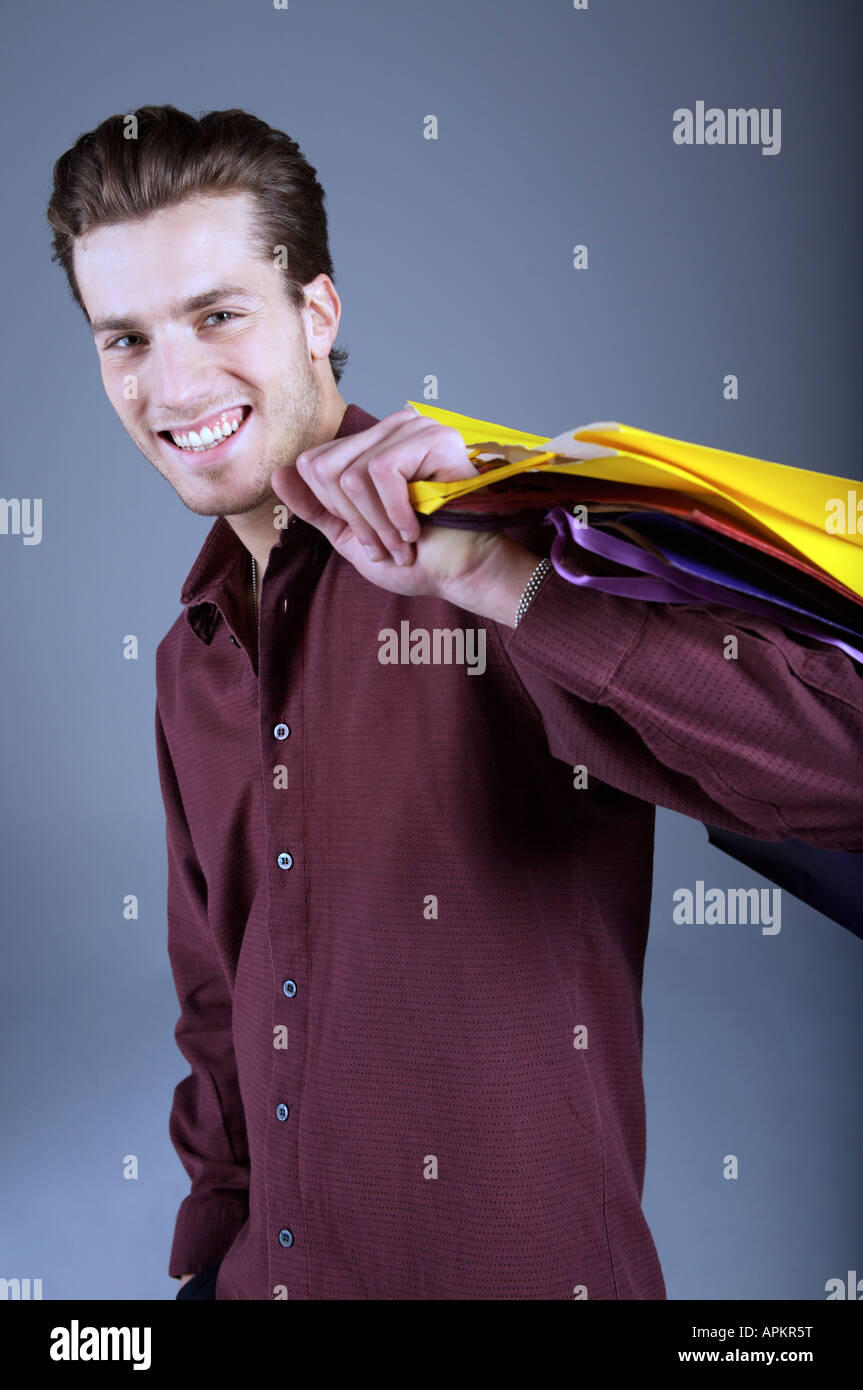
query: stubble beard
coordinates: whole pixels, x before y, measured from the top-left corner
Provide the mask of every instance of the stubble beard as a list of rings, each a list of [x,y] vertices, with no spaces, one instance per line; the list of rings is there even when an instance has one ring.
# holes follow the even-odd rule
[[[295,462],[297,456],[316,442],[316,433],[323,408],[323,391],[307,358],[303,357],[301,379],[287,384],[279,397],[269,402],[269,439],[265,457],[258,461],[253,477],[229,485],[221,480],[230,476],[231,464],[215,464],[210,468],[201,465],[195,472],[212,496],[203,496],[198,488],[189,489],[186,478],[182,474],[176,479],[166,477],[185,506],[195,514],[203,516],[237,516],[278,503],[270,485],[271,474],[279,467]]]

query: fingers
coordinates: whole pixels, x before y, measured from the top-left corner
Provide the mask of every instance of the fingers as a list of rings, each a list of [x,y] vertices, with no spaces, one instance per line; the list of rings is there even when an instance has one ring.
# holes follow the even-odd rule
[[[380,561],[391,555],[398,565],[410,563],[414,553],[399,533],[403,528],[411,540],[418,538],[420,529],[414,518],[407,495],[407,486],[402,475],[402,495],[397,498],[389,472],[389,462],[382,463],[386,443],[401,435],[408,416],[418,419],[415,410],[405,407],[358,436],[349,436],[306,451],[297,457],[297,470],[324,505],[351,527],[371,560]],[[396,517],[390,514],[377,485],[380,479],[392,506],[396,502]]]
[[[289,465],[277,468],[271,476],[271,485],[276,495],[288,506],[289,510],[321,531],[335,548],[348,528],[343,518],[330,512],[298,473],[295,467]]]
[[[342,477],[347,466],[341,465],[330,455],[299,455],[295,469],[312,495],[318,500],[321,511],[330,513],[351,528],[371,560],[383,560],[389,552],[399,563],[405,562],[407,549],[388,517],[374,488],[363,482],[360,472],[354,468],[347,490],[342,487]],[[320,524],[315,518],[309,517],[316,525]]]
[[[413,553],[410,542],[419,537],[419,525],[415,524],[412,510],[407,499],[407,485],[403,474],[396,478],[392,471],[396,463],[391,450],[369,454],[365,454],[344,469],[337,481],[345,497],[346,519],[355,531],[371,559],[384,559],[387,550],[398,564],[410,563]]]
[[[341,518],[354,532],[371,559],[384,559],[389,553],[398,564],[410,563],[413,557],[412,543],[420,538],[421,523],[411,507],[407,483],[421,477],[435,476],[444,480],[472,475],[476,472],[459,433],[419,415],[409,406],[358,435],[332,441],[303,452],[296,460],[297,473],[326,510]]]

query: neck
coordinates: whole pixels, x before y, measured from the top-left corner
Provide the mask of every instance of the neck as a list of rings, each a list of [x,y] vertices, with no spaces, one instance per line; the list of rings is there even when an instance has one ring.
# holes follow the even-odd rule
[[[271,550],[279,535],[274,527],[274,506],[285,506],[271,490],[260,506],[249,512],[225,518],[255,560],[257,568],[258,595]],[[313,447],[332,440],[339,429],[347,404],[334,387],[332,392],[327,395],[314,439],[303,447]],[[290,518],[289,513],[285,519],[285,525]]]

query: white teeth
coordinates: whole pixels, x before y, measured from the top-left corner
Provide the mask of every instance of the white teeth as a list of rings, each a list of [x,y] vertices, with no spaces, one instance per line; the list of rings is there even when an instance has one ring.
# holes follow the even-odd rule
[[[178,447],[198,452],[212,448],[237,430],[243,422],[242,418],[234,418],[230,420],[223,414],[221,421],[211,428],[206,426],[198,433],[194,431],[180,434],[170,431],[171,437]]]

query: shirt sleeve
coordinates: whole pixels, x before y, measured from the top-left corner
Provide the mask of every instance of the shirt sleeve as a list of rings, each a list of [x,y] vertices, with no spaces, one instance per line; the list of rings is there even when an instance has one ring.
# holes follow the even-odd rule
[[[196,856],[157,702],[156,737],[160,781],[165,808],[168,867],[167,919],[169,958],[181,1011],[174,1037],[192,1072],[175,1089],[169,1124],[171,1141],[191,1181],[191,1191],[179,1207],[169,1264],[170,1277],[196,1272],[224,1256],[248,1217],[249,1158],[244,1112],[239,1089],[232,1034],[232,999],[210,932],[207,915],[207,886]]]
[[[684,605],[638,601],[571,584],[551,570],[516,628],[500,627],[504,649],[523,688],[541,718],[551,753],[599,780],[649,802],[757,839],[776,841],[794,837],[822,848],[861,852],[863,842],[863,672],[841,649],[799,640],[771,620],[750,616],[730,607],[695,602]]]

